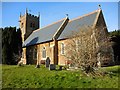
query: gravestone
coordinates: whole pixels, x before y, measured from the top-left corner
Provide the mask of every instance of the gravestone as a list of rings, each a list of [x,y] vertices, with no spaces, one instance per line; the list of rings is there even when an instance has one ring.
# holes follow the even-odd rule
[[[50,64],[49,66],[49,70],[55,70],[56,69],[56,65],[54,64]]]
[[[35,68],[40,68],[40,65],[38,63]]]
[[[47,57],[45,64],[46,67],[49,67],[50,61],[49,57]]]
[[[64,66],[59,66],[59,70],[62,70],[62,67]]]

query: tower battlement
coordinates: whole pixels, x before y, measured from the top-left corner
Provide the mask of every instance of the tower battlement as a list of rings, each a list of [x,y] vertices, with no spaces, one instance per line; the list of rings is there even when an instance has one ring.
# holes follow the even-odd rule
[[[27,15],[35,18],[39,18],[39,16],[36,16],[31,14],[27,14]]]
[[[20,12],[19,23],[20,21],[19,25],[20,23],[20,27],[22,34],[22,41],[24,42],[31,33],[35,30],[39,28],[39,13],[38,16],[33,15],[29,13],[28,12],[26,8],[26,11],[24,15],[20,15],[22,14]]]
[[[21,18],[25,16],[25,15],[30,16],[34,18],[39,18],[39,16],[33,15],[29,13],[22,15],[20,15]]]

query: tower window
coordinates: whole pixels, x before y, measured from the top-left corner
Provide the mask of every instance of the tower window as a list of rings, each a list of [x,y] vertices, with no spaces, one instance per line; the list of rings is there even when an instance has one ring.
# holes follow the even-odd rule
[[[30,27],[32,28],[35,28],[35,23],[30,23]]]
[[[35,28],[35,23],[33,23],[33,28]]]
[[[23,28],[23,22],[21,25],[21,28]]]

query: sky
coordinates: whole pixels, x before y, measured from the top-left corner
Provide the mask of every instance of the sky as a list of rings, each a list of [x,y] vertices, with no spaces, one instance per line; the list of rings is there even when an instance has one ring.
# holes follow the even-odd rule
[[[62,19],[66,17],[66,14],[68,14],[70,19],[73,19],[83,15],[94,11],[98,9],[99,8],[98,5],[100,4],[103,11],[103,14],[107,25],[108,31],[118,30],[118,2],[2,2],[2,25],[0,27],[14,26],[19,27],[19,22],[20,11],[24,16],[26,8],[28,9],[28,13],[35,14],[33,15],[38,15],[38,12],[40,12],[40,17],[41,15],[40,22],[40,28],[55,22]],[[1,3],[0,5],[1,7]]]

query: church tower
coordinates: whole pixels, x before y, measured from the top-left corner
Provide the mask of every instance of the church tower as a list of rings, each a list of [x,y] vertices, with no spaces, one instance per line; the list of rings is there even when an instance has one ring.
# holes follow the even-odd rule
[[[26,8],[25,15],[21,15],[21,13],[19,18],[20,26],[20,27],[22,35],[22,42],[24,42],[33,31],[39,28],[39,16],[40,15],[36,16],[29,14],[27,9]]]

